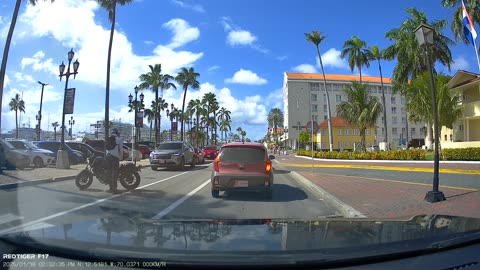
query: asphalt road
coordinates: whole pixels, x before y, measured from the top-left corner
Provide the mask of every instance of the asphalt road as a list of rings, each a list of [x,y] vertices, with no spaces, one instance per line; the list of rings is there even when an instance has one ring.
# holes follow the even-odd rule
[[[76,221],[97,219],[103,217],[123,215],[130,218],[163,219],[206,219],[225,218],[229,219],[270,218],[315,219],[328,216],[334,216],[338,214],[335,210],[316,194],[312,194],[306,187],[290,176],[289,171],[274,168],[275,177],[274,181],[273,198],[269,200],[264,198],[263,194],[239,192],[231,192],[220,198],[211,197],[209,178],[212,166],[208,163],[193,168],[185,167],[186,171],[168,170],[154,171],[148,168],[144,168],[141,173],[142,181],[139,188],[131,192],[113,195],[106,192],[107,186],[100,184],[95,178],[93,185],[85,191],[80,191],[71,180],[10,189],[0,190],[0,233],[9,231],[13,228],[36,228],[49,227],[55,224],[61,224],[72,223]]]

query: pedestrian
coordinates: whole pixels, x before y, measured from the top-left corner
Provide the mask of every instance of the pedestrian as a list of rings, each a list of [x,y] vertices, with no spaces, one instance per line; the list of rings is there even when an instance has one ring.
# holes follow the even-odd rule
[[[107,149],[106,153],[106,159],[109,165],[109,169],[108,176],[111,177],[109,183],[110,186],[108,192],[114,193],[118,193],[117,188],[117,184],[119,169],[119,163],[121,159],[122,161],[123,154],[122,139],[120,138],[120,134],[117,128],[112,129],[112,136],[114,136],[115,141],[115,145],[112,149]]]
[[[276,154],[276,144],[273,145],[274,154]]]

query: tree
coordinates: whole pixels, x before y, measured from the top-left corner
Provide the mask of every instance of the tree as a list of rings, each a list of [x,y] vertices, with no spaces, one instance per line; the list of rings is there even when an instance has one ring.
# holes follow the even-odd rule
[[[354,81],[344,89],[348,101],[344,101],[339,104],[337,108],[337,115],[351,126],[359,130],[361,141],[360,149],[365,152],[365,143],[366,129],[369,127],[374,126],[377,119],[382,111],[382,105],[375,96],[370,96],[368,92],[368,85]]]
[[[208,118],[208,125],[212,127],[212,136],[210,137],[214,138],[213,137],[214,130],[216,134],[216,130],[217,123],[216,118],[216,111],[217,111],[219,107],[218,102],[214,93],[208,92],[210,93],[207,93],[203,96],[202,101],[205,104],[206,108],[206,115]],[[209,117],[212,112],[213,114],[213,118]],[[214,143],[215,145],[217,144],[216,139]]]
[[[305,146],[310,143],[311,137],[310,133],[305,131],[303,131],[299,133],[299,141],[300,145],[307,147]]]
[[[433,125],[433,117],[432,98],[430,84],[429,72],[423,72],[420,76],[413,80],[406,90],[408,116],[410,120],[416,123],[421,122],[425,122],[427,125],[427,145],[430,149],[432,140],[432,134],[431,129]],[[457,120],[462,116],[462,107],[458,105],[461,98],[457,95],[453,95],[449,90],[447,84],[451,77],[440,74],[435,76],[435,81],[438,111],[438,120],[439,128],[443,126],[452,129],[455,122]]]
[[[124,5],[132,2],[132,0],[96,0],[101,6],[103,8],[108,12],[111,23],[110,35],[108,51],[107,60],[107,71],[106,82],[105,105],[105,118],[104,124],[105,132],[104,130],[105,138],[109,138],[109,111],[110,83],[111,56],[113,43],[114,32],[115,28],[116,14],[116,8],[117,4]],[[106,140],[105,141],[105,148],[106,146]]]
[[[346,41],[343,46],[343,49],[340,56],[343,60],[348,54],[348,60],[349,66],[352,72],[353,72],[355,66],[359,72],[359,80],[362,84],[362,66],[366,66],[368,68],[370,65],[367,57],[365,52],[366,46],[367,48],[366,42],[360,39],[356,36],[352,36],[352,38]]]
[[[53,129],[54,127],[54,139],[56,142],[56,130],[59,125],[59,123],[57,122],[53,122],[52,124],[51,122]]]
[[[278,108],[272,108],[269,113],[268,116],[268,124],[270,128],[273,128],[273,131],[275,139],[276,144],[278,144],[278,130],[277,130],[279,126],[283,127],[284,121],[284,116],[282,111]]]
[[[154,111],[152,109],[148,109],[148,108],[144,110],[144,117],[146,117],[148,122],[150,126],[150,136],[149,140],[151,143],[152,139],[152,123],[154,119],[155,115]],[[151,102],[154,103],[154,101]],[[154,106],[154,104],[151,105]]]
[[[187,110],[189,110],[191,114],[196,116],[195,121],[196,122],[195,127],[196,135],[199,131],[200,119],[204,112],[203,104],[200,99],[196,99],[194,100],[190,100],[187,107]],[[198,142],[200,141],[200,137],[197,134],[196,138],[196,144],[198,147]]]
[[[224,131],[225,133],[225,139],[226,137],[226,132],[232,129],[231,128],[230,124],[231,122],[231,118],[230,116],[231,112],[227,109],[223,107],[221,107],[218,112],[217,119],[218,123],[219,123],[222,136],[222,140],[224,140],[223,133]]]
[[[463,23],[462,4],[462,0],[441,0],[443,7],[448,8],[456,8],[451,21],[451,28],[456,40],[461,40],[467,45],[471,43],[465,34],[464,29]],[[471,18],[473,23],[480,24],[480,6],[478,1],[474,0],[466,0],[463,2],[467,2],[466,8]]]
[[[185,109],[185,102],[186,98],[187,90],[189,86],[193,89],[198,89],[199,87],[199,83],[196,79],[201,75],[198,73],[196,73],[193,67],[191,67],[187,70],[184,66],[181,71],[175,78],[176,81],[180,84],[181,84],[184,90],[184,93],[182,107],[182,116]],[[182,118],[181,125],[181,140],[183,141],[184,122]]]
[[[333,151],[333,133],[331,119],[331,111],[329,98],[329,94],[327,90],[326,83],[325,73],[321,56],[319,48],[320,43],[327,37],[323,35],[318,31],[312,31],[312,33],[311,34],[305,33],[305,34],[307,41],[313,43],[316,47],[317,51],[317,55],[319,59],[320,66],[322,71],[324,91],[326,96],[327,114],[328,119],[327,120],[328,127],[329,133],[329,139],[330,151]]]
[[[399,28],[392,29],[385,34],[386,38],[394,42],[394,43],[385,49],[384,53],[385,59],[389,60],[398,59],[394,69],[392,79],[398,84],[407,85],[408,81],[414,79],[423,72],[428,70],[424,50],[420,49],[419,45],[415,37],[414,30],[422,23],[428,23],[434,30],[434,43],[429,48],[432,61],[432,68],[437,61],[449,69],[453,61],[449,45],[455,44],[452,40],[442,34],[442,30],[448,25],[448,21],[444,20],[437,20],[429,22],[428,21],[425,13],[413,8],[409,8],[405,10],[409,14],[409,18],[401,24]]]
[[[12,40],[13,34],[16,24],[20,7],[22,0],[16,0],[16,2],[10,25],[5,44],[0,71],[0,131],[1,129],[1,117],[3,97],[4,84],[6,71],[6,67],[8,59],[9,52],[10,46]],[[37,5],[35,4],[39,1],[37,0],[29,0],[28,2],[32,5]],[[51,0],[52,4],[55,0]]]
[[[380,61],[384,58],[383,51],[382,51],[377,47],[379,46],[374,45],[364,51],[369,61],[374,61],[375,59],[378,63],[378,66],[380,75],[381,83],[382,101],[383,107],[384,127],[385,133],[384,142],[388,142],[388,130],[387,125],[386,108],[385,91],[384,93],[383,77],[381,65]]]
[[[21,99],[19,94],[17,93],[14,98],[12,98],[9,104],[10,110],[11,111],[15,111],[15,115],[16,131],[16,138],[18,138],[18,124],[19,126],[18,119],[18,111],[23,112],[25,112],[25,104],[23,100]]]
[[[161,64],[157,64],[153,65],[149,65],[149,72],[140,75],[139,78],[142,82],[139,86],[140,89],[146,89],[150,88],[155,95],[154,101],[159,101],[159,99],[163,97],[163,90],[167,89],[172,88],[176,89],[176,86],[169,81],[173,81],[173,76],[166,74],[162,74]],[[155,113],[154,118],[155,140],[155,144],[159,144],[159,132],[161,123],[160,122],[160,114],[163,109],[159,107],[151,108]],[[161,91],[161,97],[159,97],[159,88]],[[164,104],[162,103],[156,103],[159,104]]]

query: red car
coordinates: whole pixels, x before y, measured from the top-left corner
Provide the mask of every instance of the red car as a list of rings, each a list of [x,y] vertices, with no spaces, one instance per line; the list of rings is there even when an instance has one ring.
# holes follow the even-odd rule
[[[205,163],[205,156],[203,152],[203,151],[196,147],[194,147],[195,155],[196,159],[196,163],[198,164],[202,164]]]
[[[217,156],[219,152],[219,151],[218,147],[214,145],[209,145],[211,146],[206,146],[203,150],[203,152],[205,156],[205,158],[215,159]]]

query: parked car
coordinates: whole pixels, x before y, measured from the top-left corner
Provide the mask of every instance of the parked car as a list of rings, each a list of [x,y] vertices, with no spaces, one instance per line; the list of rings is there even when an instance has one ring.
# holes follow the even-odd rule
[[[143,158],[148,158],[150,153],[153,151],[153,148],[147,145],[145,145],[137,143],[136,151],[137,150],[141,152],[142,159]],[[132,148],[132,143],[124,143],[124,145],[129,146],[127,147]]]
[[[380,150],[379,146],[375,145],[373,145],[369,147],[368,146],[366,150],[369,152],[375,152],[380,151]]]
[[[48,165],[54,165],[56,161],[56,157],[54,153],[50,150],[44,149],[39,148],[30,141],[20,139],[16,140],[6,140],[16,149],[23,152],[28,155],[31,162],[33,166],[38,167],[44,167]]]
[[[74,150],[76,150],[82,152],[82,154],[85,160],[86,160],[86,158],[93,156],[94,158],[98,156],[100,157],[104,157],[104,153],[95,149],[91,146],[85,143],[79,142],[75,142],[71,141],[73,142],[66,142],[67,145]]]
[[[217,156],[219,152],[219,150],[217,146],[215,145],[208,145],[210,146],[206,146],[203,150],[204,154],[205,154],[205,158],[215,159]]]
[[[123,145],[123,151],[124,149],[123,156],[123,160],[132,160],[132,148],[129,147],[125,145]],[[142,159],[142,153],[140,151],[136,150],[134,152],[136,162]]]
[[[105,144],[104,140],[87,140],[85,143],[93,147],[94,149],[103,153],[105,153]],[[127,147],[128,148],[123,147],[123,160],[125,160],[129,159],[130,154],[129,152],[129,148]],[[131,153],[131,150],[130,151]]]
[[[205,162],[205,155],[202,150],[196,147],[194,147],[194,150],[196,159],[196,163],[199,164],[204,164]]]
[[[0,166],[10,170],[19,169],[24,169],[30,165],[31,161],[28,155],[19,150],[16,150],[15,147],[5,140],[0,138]]]
[[[223,145],[218,156],[215,159],[213,163],[213,170],[211,174],[211,193],[214,198],[218,198],[220,191],[237,190],[245,190],[260,191],[265,193],[267,198],[271,199],[274,181],[274,176],[272,170],[272,163],[267,154],[267,150],[261,143],[230,143]]]
[[[65,143],[65,148],[68,154],[70,164],[74,165],[77,164],[81,163],[85,161],[82,152],[74,150],[66,144]],[[56,157],[57,153],[60,147],[61,142],[59,141],[39,141],[36,143],[36,147],[49,150],[53,152]]]
[[[190,164],[191,168],[195,166],[195,155],[193,146],[189,142],[185,141],[173,141],[171,142],[161,143],[158,148],[150,153],[150,162],[152,170],[156,170],[160,167],[176,167],[180,169],[184,169],[184,164]]]

